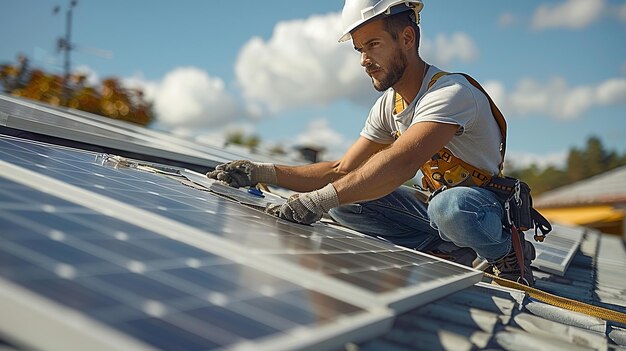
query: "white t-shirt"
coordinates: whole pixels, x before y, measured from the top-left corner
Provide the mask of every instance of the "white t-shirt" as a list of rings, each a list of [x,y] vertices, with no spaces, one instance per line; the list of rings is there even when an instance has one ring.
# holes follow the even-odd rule
[[[440,77],[432,87],[428,90],[428,84],[434,75],[442,70],[430,65],[427,71],[420,89],[414,100],[401,112],[397,115],[393,113],[395,105],[393,88],[389,88],[376,102],[370,112],[365,125],[360,134],[367,139],[378,143],[389,144],[393,143],[398,132],[402,133],[415,124],[426,121],[459,125],[459,129],[456,134],[446,146],[455,156],[476,167],[495,175],[499,173],[499,165],[502,159],[500,152],[501,136],[499,127],[492,114],[489,102],[486,96],[469,82],[461,74],[451,74]]]

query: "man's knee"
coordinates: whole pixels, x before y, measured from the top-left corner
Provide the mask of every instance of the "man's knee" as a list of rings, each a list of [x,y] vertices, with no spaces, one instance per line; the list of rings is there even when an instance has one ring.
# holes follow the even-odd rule
[[[458,244],[465,244],[478,240],[499,240],[502,231],[501,216],[501,206],[488,194],[484,194],[481,189],[469,188],[454,188],[446,190],[437,195],[431,200],[428,211],[431,222],[439,229],[441,236]]]
[[[461,205],[464,196],[462,191],[458,191],[456,187],[451,189],[448,189],[438,194],[430,200],[428,207],[428,215],[432,222],[438,226],[445,225],[445,223],[456,222],[460,219],[459,215],[461,211]]]

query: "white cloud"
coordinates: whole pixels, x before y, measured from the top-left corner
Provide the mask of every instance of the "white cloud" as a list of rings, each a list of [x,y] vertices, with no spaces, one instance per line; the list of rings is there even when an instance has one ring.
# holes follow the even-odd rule
[[[324,159],[339,159],[347,149],[349,145],[349,141],[344,138],[344,136],[332,129],[328,122],[328,120],[324,118],[319,118],[310,122],[304,131],[296,136],[290,143],[294,146],[304,146],[315,147],[324,149],[323,156]]]
[[[626,104],[626,79],[622,78],[609,79],[596,85],[570,87],[563,78],[553,77],[546,82],[542,82],[531,79],[522,79],[513,91],[507,92],[503,85],[499,82],[494,81],[486,82],[484,86],[499,107],[509,116],[517,116],[535,113],[547,114],[557,119],[574,119],[584,115],[592,106],[622,105]]]
[[[577,29],[585,27],[598,20],[603,14],[606,5],[604,0],[567,0],[555,5],[543,5],[538,8],[535,13],[532,20],[532,29],[541,30],[549,28],[560,28]]]
[[[316,15],[304,20],[296,20],[281,22],[276,25],[271,38],[266,41],[258,37],[252,39],[241,49],[235,67],[236,75],[244,96],[251,102],[261,103],[273,112],[295,106],[322,105],[342,97],[357,101],[362,100],[372,101],[375,94],[370,82],[359,62],[359,57],[350,44],[339,44],[337,41],[341,33],[340,14],[332,13],[325,15]]]
[[[427,37],[422,37],[421,42],[420,53],[425,60],[434,64],[440,67],[445,67],[455,60],[459,60],[465,62],[471,62],[479,57],[479,52],[477,47],[473,40],[469,36],[464,33],[457,32],[449,36],[441,33],[437,34],[435,38],[431,39]]]
[[[596,92],[596,97],[598,101],[602,104],[608,105],[619,104],[626,104],[626,79],[614,78],[616,79],[610,79],[604,82],[597,87]]]
[[[168,72],[161,81],[146,81],[139,77],[130,78],[123,81],[125,85],[131,87],[141,87],[144,91],[147,99],[154,102],[154,107],[158,122],[166,126],[176,128],[220,128],[222,124],[242,116],[247,116],[247,112],[239,108],[234,98],[226,89],[223,81],[219,78],[210,77],[205,71],[194,67],[180,67]]]
[[[341,144],[345,141],[342,135],[331,129],[327,119],[322,118],[311,121],[304,132],[299,134],[295,139],[296,144],[307,146],[323,147],[328,146],[336,146]]]

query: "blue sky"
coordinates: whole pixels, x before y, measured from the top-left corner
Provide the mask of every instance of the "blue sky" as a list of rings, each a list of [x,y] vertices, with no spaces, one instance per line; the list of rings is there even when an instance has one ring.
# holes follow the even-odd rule
[[[205,142],[219,144],[226,132],[237,129],[260,136],[265,146],[315,144],[328,148],[327,157],[338,156],[357,138],[367,114],[377,95],[359,64],[351,43],[339,44],[341,0],[290,1],[286,0],[252,1],[78,0],[73,23],[73,68],[87,72],[93,82],[109,76],[119,77],[129,86],[141,86],[155,103],[158,120],[153,127]],[[589,135],[599,136],[608,149],[626,153],[626,1],[603,0],[518,1],[483,0],[479,3],[463,0],[425,1],[422,19],[421,55],[429,62],[449,71],[461,71],[471,74],[483,84],[503,111],[509,123],[508,160],[520,166],[531,162],[562,162],[570,147],[583,147]],[[18,53],[26,54],[35,66],[62,73],[62,56],[55,51],[55,41],[64,33],[64,16],[69,0],[0,0],[0,31],[5,34],[0,42],[0,62],[14,62]],[[61,5],[62,12],[53,16],[52,8]]]

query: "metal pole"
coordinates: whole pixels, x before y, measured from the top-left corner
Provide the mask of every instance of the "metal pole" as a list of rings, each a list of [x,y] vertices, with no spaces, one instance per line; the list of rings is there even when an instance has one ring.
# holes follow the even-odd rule
[[[65,51],[64,54],[64,73],[62,95],[62,105],[67,106],[69,103],[69,83],[71,63],[70,62],[70,52],[73,48],[71,42],[72,15],[72,11],[77,2],[76,0],[71,0],[70,5],[66,13],[66,31],[65,35],[64,44],[61,48]]]

